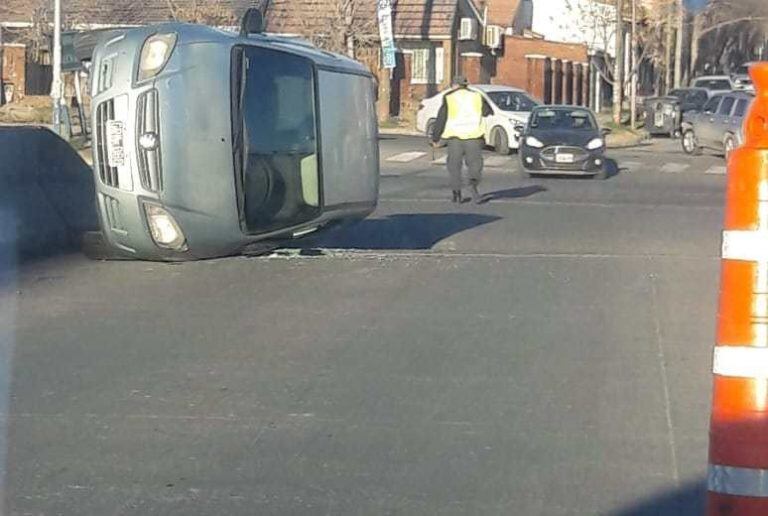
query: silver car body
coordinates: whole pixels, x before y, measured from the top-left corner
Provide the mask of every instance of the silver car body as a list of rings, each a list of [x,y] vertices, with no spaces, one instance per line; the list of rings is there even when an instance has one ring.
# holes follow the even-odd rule
[[[690,130],[694,132],[699,146],[719,150],[724,150],[724,143],[729,135],[734,138],[736,146],[740,146],[743,142],[743,125],[744,119],[755,96],[748,92],[735,92],[713,95],[701,111],[689,112],[685,114],[682,124],[683,131]]]
[[[731,91],[735,89],[731,77],[727,75],[712,75],[708,76],[701,76],[694,78],[691,82],[691,87],[709,89],[710,96]]]
[[[374,210],[378,199],[379,169],[378,140],[372,75],[361,64],[345,57],[318,50],[303,41],[259,35],[242,36],[202,26],[176,23],[127,30],[112,34],[94,50],[92,83],[94,172],[102,229],[107,243],[125,256],[145,259],[186,260],[235,254],[260,240],[290,238],[304,234],[339,219],[362,218]],[[140,55],[149,36],[175,34],[175,45],[163,69],[150,80],[137,81]],[[307,86],[290,77],[270,87],[263,103],[254,83],[269,80],[270,72],[253,56],[269,55],[271,62],[295,62],[297,70],[306,68]],[[185,244],[172,249],[159,244],[148,223],[148,211],[170,214],[183,234]],[[251,151],[257,134],[275,148],[273,160],[270,149]],[[250,83],[235,77],[235,68],[243,77],[254,78]],[[273,172],[283,162],[288,174]],[[291,90],[315,94],[289,96]],[[148,206],[159,206],[164,212],[153,211]],[[273,218],[264,223],[264,212]]]

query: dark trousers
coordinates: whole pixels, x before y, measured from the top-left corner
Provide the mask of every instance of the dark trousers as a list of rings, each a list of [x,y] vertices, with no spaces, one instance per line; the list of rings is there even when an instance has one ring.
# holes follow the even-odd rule
[[[450,176],[451,190],[460,190],[462,186],[462,169],[465,162],[467,166],[470,183],[479,184],[481,177],[483,166],[483,159],[482,155],[483,141],[482,137],[478,139],[462,140],[455,138],[451,138],[447,140],[447,166]]]

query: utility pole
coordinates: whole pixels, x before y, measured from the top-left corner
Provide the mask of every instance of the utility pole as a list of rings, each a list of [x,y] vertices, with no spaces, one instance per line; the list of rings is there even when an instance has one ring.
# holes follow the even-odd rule
[[[680,88],[682,84],[683,64],[683,47],[685,28],[685,13],[684,0],[677,0],[677,29],[675,51],[675,73],[674,84],[675,88]]]
[[[616,16],[615,39],[615,56],[613,84],[613,121],[617,124],[621,123],[623,93],[624,79],[623,81],[624,61],[624,42],[623,17],[623,12],[624,0],[616,0]]]
[[[630,88],[630,129],[634,130],[637,121],[636,104],[637,97],[638,75],[639,69],[637,61],[638,53],[636,0],[631,0],[631,47],[630,70],[631,75]]]
[[[673,12],[673,7],[671,3],[666,6],[667,10],[667,21],[665,25],[666,32],[665,51],[665,73],[664,94],[668,93],[670,89],[672,89],[673,78],[672,49],[674,43]]]
[[[51,92],[54,130],[58,135],[62,135],[61,118],[62,83],[61,78],[61,0],[54,0],[54,24],[53,55],[53,76]]]

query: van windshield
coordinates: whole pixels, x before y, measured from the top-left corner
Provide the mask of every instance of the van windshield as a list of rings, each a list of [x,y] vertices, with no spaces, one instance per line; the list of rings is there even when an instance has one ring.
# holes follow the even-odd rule
[[[248,233],[260,233],[306,222],[319,214],[319,189],[313,64],[305,58],[274,50],[255,47],[241,47],[235,50],[235,71],[233,79],[236,83],[233,121],[236,161],[239,177],[241,222]]]

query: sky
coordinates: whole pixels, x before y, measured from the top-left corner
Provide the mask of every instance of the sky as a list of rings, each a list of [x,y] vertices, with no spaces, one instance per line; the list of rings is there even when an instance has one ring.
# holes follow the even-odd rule
[[[707,4],[708,0],[686,0],[686,2],[689,8],[696,9],[700,8]]]

